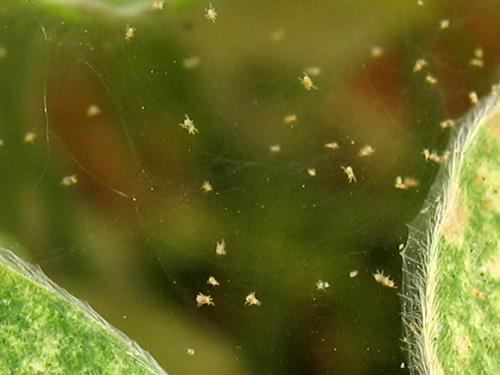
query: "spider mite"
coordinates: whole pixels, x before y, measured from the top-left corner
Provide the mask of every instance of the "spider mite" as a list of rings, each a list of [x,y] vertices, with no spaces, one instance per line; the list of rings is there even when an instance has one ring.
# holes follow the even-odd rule
[[[211,296],[210,295],[206,295],[200,292],[200,293],[197,294],[196,299],[196,303],[198,307],[200,307],[204,305],[210,306],[214,306],[215,305]]]
[[[206,10],[205,8],[205,15],[206,19],[211,21],[214,23],[216,22],[217,16],[218,15],[216,9],[212,6],[211,2]]]
[[[373,274],[375,281],[386,287],[391,288],[397,288],[397,287],[394,281],[387,275],[387,276],[383,274],[383,272],[377,270],[376,273]]]
[[[341,169],[342,168],[347,177],[348,181],[348,183],[357,182],[357,180],[353,170],[351,166],[343,167],[342,165]]]
[[[255,292],[253,292],[246,296],[245,301],[245,305],[246,305],[253,306],[251,305],[259,306],[261,305],[261,301],[255,297]]]
[[[308,74],[304,72],[302,77],[299,77],[298,79],[300,83],[307,91],[311,91],[312,89],[316,90],[318,89],[311,78]]]

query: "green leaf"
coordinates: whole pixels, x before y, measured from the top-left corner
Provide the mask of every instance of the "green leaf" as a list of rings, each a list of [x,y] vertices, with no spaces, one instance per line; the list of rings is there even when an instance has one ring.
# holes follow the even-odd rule
[[[417,374],[491,374],[500,373],[498,358],[500,338],[500,202],[498,194],[500,187],[500,94],[495,92],[459,121],[460,126],[450,148],[450,158],[442,168],[421,213],[411,226],[407,248],[402,252],[404,269],[403,318],[405,325],[405,336],[411,369]]]
[[[8,250],[0,249],[0,333],[0,372],[20,374],[46,374],[50,373],[67,374],[161,374],[165,373],[150,355],[122,333],[111,326],[91,308],[56,285],[43,274],[41,270],[25,263]]]

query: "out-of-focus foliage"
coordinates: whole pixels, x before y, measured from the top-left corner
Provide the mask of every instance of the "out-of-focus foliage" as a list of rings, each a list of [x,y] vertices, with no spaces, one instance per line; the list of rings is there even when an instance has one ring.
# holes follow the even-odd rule
[[[204,16],[210,4],[199,2],[180,10],[165,5],[163,10],[149,9],[138,16],[116,16],[49,10],[42,3],[0,4],[0,138],[3,144],[0,148],[0,230],[2,245],[40,265],[51,278],[91,305],[114,325],[135,339],[170,372],[177,373],[394,373],[404,360],[399,341],[401,329],[397,289],[384,288],[371,277],[377,269],[391,275],[399,287],[401,262],[398,248],[406,236],[406,225],[418,212],[438,167],[421,157],[424,147],[443,152],[449,133],[438,126],[443,120],[457,117],[469,107],[469,91],[484,95],[498,76],[495,1],[433,1],[420,6],[414,1],[391,3],[384,1],[226,1],[211,2],[218,14],[215,24]],[[394,187],[396,176],[415,178],[420,186],[405,191]],[[213,296],[216,305],[196,307],[195,297],[199,292]],[[318,90],[306,91],[297,79],[308,71]],[[188,115],[200,133],[191,135],[179,125]],[[470,65],[475,49],[482,48],[484,67]],[[244,306],[245,297],[254,290],[261,306]],[[349,184],[341,166],[352,167],[358,182]],[[216,242],[225,239],[227,256],[215,255]],[[361,157],[357,154],[366,143],[376,149],[372,156]],[[416,60],[424,58],[428,65],[414,73]],[[77,184],[62,184],[64,177],[76,175]],[[296,114],[297,123],[284,124],[284,116]],[[214,191],[205,193],[200,186],[208,180]],[[315,285],[321,279],[331,286],[319,291]],[[205,284],[213,275],[221,286]],[[439,26],[443,19],[451,21],[447,29]],[[339,149],[323,147],[337,141]]]

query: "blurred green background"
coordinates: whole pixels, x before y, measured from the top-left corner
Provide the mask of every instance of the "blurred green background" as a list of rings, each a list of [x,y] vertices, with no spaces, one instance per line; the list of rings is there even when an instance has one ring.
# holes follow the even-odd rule
[[[470,107],[469,92],[485,95],[499,77],[498,18],[500,7],[497,1],[416,1],[241,0],[211,1],[219,16],[214,24],[205,18],[206,1],[176,1],[159,10],[147,9],[137,16],[111,10],[68,9],[45,2],[7,2],[0,6],[0,244],[41,267],[50,277],[79,298],[87,301],[106,319],[146,348],[170,374],[387,374],[404,372],[398,290],[385,288],[373,280],[372,273],[381,269],[399,284],[402,275],[398,246],[406,241],[406,225],[417,214],[439,166],[425,161],[421,154],[424,147],[442,152],[451,132],[439,127],[444,119],[458,117]],[[409,176],[421,181],[416,189],[402,190],[394,188],[395,176]],[[309,70],[318,90],[306,91],[297,78]],[[213,296],[216,305],[196,307],[195,296],[200,292]],[[193,136],[179,126],[187,114],[200,132]],[[350,185],[340,167],[351,165],[358,180]],[[483,49],[482,68],[469,64],[477,47]],[[244,306],[245,297],[254,290],[262,306]],[[227,255],[217,257],[214,245],[224,237]],[[358,151],[367,143],[376,150],[372,156],[360,157]],[[429,63],[422,71],[413,72],[416,60],[422,58]],[[77,184],[64,186],[63,177],[77,175]],[[329,289],[317,290],[316,281],[329,281]],[[213,275],[221,285],[214,288],[205,282]],[[205,194],[200,187],[207,180],[214,190]],[[283,117],[297,115],[295,124],[286,124]],[[338,142],[336,151],[323,147],[329,142]],[[133,38],[125,39],[126,28],[134,28]],[[434,85],[425,80],[427,73],[438,79]],[[272,145],[280,145],[280,152],[271,152]],[[352,270],[359,270],[358,277],[348,277]],[[100,109],[90,115],[90,106]]]

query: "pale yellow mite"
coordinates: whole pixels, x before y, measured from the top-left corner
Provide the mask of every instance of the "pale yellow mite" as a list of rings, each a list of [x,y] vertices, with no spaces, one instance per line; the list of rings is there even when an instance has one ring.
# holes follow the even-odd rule
[[[164,1],[153,1],[151,8],[154,10],[163,10],[164,8]]]
[[[475,67],[480,68],[484,67],[484,59],[483,61],[484,53],[482,47],[477,47],[474,51],[474,56],[470,61],[470,65]]]
[[[375,150],[372,146],[368,145],[365,145],[365,146],[361,148],[358,154],[360,157],[364,157],[372,155],[375,151]]]
[[[288,125],[292,125],[298,122],[298,116],[295,114],[288,114],[290,115],[287,115],[283,118],[283,122]]]
[[[37,134],[34,132],[29,132],[25,134],[24,139],[23,139],[25,143],[33,143],[37,137]]]
[[[273,153],[277,153],[281,152],[281,146],[278,144],[274,145],[271,145],[270,147],[270,151]]]
[[[61,185],[65,186],[69,186],[74,185],[78,183],[78,179],[76,175],[68,175],[70,176],[65,176],[61,181]]]
[[[417,179],[410,177],[405,177],[397,176],[395,182],[394,187],[398,189],[405,190],[409,190],[407,189],[418,187],[420,183]]]
[[[87,108],[86,113],[87,117],[93,117],[98,116],[101,112],[101,111],[100,107],[94,104],[92,104]]]
[[[451,152],[447,151],[441,155],[434,151],[432,151],[428,149],[424,149],[422,152],[423,156],[426,161],[432,161],[436,163],[441,164],[445,162],[449,159],[450,153]]]
[[[359,271],[357,270],[353,270],[349,272],[349,277],[352,278],[356,277],[359,273]]]
[[[378,46],[373,46],[370,51],[370,54],[372,58],[378,58],[383,56],[385,51],[384,50],[382,47]]]
[[[195,68],[200,65],[201,62],[201,58],[198,56],[192,56],[190,57],[184,58],[182,62],[184,68],[188,70],[190,70]]]
[[[191,348],[187,348],[186,351],[187,354],[191,356],[194,356],[195,354],[195,350]]]
[[[472,105],[477,105],[479,102],[479,98],[476,92],[473,91],[469,93],[469,99]]]
[[[323,146],[328,149],[335,150],[339,148],[339,146],[337,142],[329,142],[331,143],[327,143]]]
[[[387,276],[382,273],[382,272],[377,270],[375,274],[373,274],[375,281],[386,287],[391,288],[397,288],[397,287],[394,281],[390,279],[390,276]]]
[[[449,119],[442,121],[440,124],[441,129],[447,129],[454,128],[455,126],[455,121],[451,119]]]
[[[200,307],[204,305],[209,306],[213,306],[215,305],[211,296],[210,295],[206,295],[200,292],[199,292],[196,297],[196,303],[198,307]]]
[[[325,281],[324,281],[320,279],[316,283],[316,289],[319,290],[325,290],[329,288],[330,286],[329,282]]]
[[[251,292],[250,294],[246,296],[245,301],[245,305],[254,306],[259,306],[261,305],[261,301],[260,300],[256,298],[255,292]]]
[[[213,22],[214,23],[216,22],[218,14],[216,10],[212,5],[211,2],[206,10],[205,8],[205,15],[206,19]]]
[[[210,182],[206,180],[206,181],[203,182],[201,186],[201,190],[206,193],[212,192],[213,190],[213,188]]]
[[[129,41],[130,40],[135,36],[136,30],[134,27],[127,26],[126,30],[125,31],[125,40]]]
[[[437,84],[438,80],[433,75],[429,74],[426,75],[426,80],[429,84],[433,85]]]
[[[298,79],[300,83],[307,91],[315,90],[319,89],[315,85],[313,81],[309,75],[305,72],[304,72],[302,77],[298,77]]]
[[[478,59],[474,58],[470,60],[470,65],[479,68],[483,68],[484,66],[484,61],[480,59]]]
[[[224,239],[220,240],[222,241],[216,243],[216,251],[215,249],[216,254],[222,256],[226,255],[226,244]]]
[[[193,135],[198,133],[199,132],[197,128],[195,126],[194,121],[190,119],[188,115],[185,115],[185,119],[184,120],[180,125],[183,129],[187,130],[188,134],[189,134]]]
[[[309,176],[314,177],[316,176],[316,169],[314,168],[311,168],[307,169],[307,172]]]
[[[207,284],[214,286],[218,286],[221,284],[214,278],[216,277],[210,276],[207,281]]]
[[[425,59],[421,58],[419,60],[418,58],[414,65],[413,70],[413,72],[417,72],[422,70],[426,67],[428,66],[428,62]]]
[[[441,30],[442,29],[447,29],[450,25],[450,21],[447,19],[441,19],[439,25]]]
[[[346,175],[348,180],[348,183],[357,182],[357,179],[351,166],[343,167],[342,165],[342,169]]]

